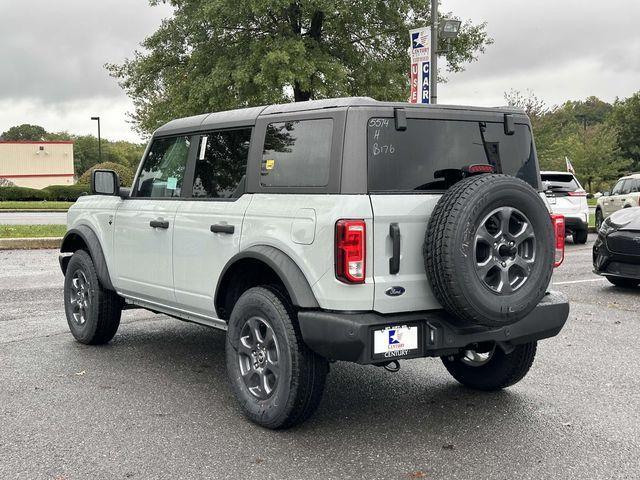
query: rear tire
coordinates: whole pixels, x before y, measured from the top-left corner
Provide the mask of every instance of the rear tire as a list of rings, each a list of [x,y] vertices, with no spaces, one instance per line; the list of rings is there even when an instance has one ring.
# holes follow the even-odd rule
[[[311,351],[303,341],[294,310],[288,298],[276,289],[269,287],[255,287],[244,292],[233,308],[228,327],[226,347],[227,372],[232,389],[245,415],[253,422],[270,429],[282,429],[292,427],[305,421],[314,413],[320,403],[328,370],[327,360]]]
[[[576,244],[586,244],[588,237],[588,230],[579,230],[572,234],[573,242]]]
[[[120,323],[122,308],[124,303],[122,298],[114,292],[103,288],[99,282],[94,264],[90,255],[85,250],[78,250],[72,256],[66,269],[64,287],[64,298],[66,318],[72,334],[77,341],[84,344],[97,345],[108,343],[115,336]]]
[[[614,285],[618,287],[625,288],[635,288],[640,284],[640,280],[631,278],[616,277],[610,276],[606,276],[607,280]]]
[[[442,362],[450,374],[460,383],[469,388],[485,391],[496,391],[514,385],[525,377],[531,366],[535,357],[537,346],[536,341],[519,345],[510,353],[506,354],[500,347],[496,346],[487,361],[477,361],[477,366],[463,354],[449,357],[442,357]]]

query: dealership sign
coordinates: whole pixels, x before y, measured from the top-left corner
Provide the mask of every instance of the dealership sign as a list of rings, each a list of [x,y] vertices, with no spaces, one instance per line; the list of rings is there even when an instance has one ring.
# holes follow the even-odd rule
[[[410,46],[411,68],[411,86],[410,103],[429,103],[430,95],[430,63],[431,41],[431,34],[430,27],[425,27],[416,29],[410,31],[411,47]]]

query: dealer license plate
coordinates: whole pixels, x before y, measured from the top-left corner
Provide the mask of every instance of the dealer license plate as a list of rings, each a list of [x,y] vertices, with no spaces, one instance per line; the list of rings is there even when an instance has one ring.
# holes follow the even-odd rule
[[[376,356],[382,355],[386,358],[391,358],[407,356],[415,352],[418,348],[418,326],[411,326],[403,325],[401,326],[392,326],[382,329],[374,331],[374,346],[373,351]]]

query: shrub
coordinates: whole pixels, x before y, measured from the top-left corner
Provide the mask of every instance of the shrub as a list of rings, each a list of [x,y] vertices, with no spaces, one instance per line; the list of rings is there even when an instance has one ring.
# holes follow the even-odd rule
[[[90,185],[91,179],[91,175],[94,170],[101,169],[114,170],[119,175],[121,184],[123,186],[131,186],[133,179],[134,173],[129,167],[119,164],[111,162],[106,162],[95,165],[81,175],[78,180],[78,184]]]
[[[10,186],[8,187],[0,187],[0,201],[36,201],[47,200],[45,192],[41,190],[28,188],[24,187]]]
[[[66,201],[73,202],[77,200],[79,196],[90,193],[90,185],[77,184],[75,185],[53,185],[45,188],[41,191],[45,192],[46,200],[53,201]]]
[[[22,187],[0,187],[0,201],[64,201],[73,202],[77,200],[79,196],[87,193],[91,190],[88,185],[52,185],[41,190]]]

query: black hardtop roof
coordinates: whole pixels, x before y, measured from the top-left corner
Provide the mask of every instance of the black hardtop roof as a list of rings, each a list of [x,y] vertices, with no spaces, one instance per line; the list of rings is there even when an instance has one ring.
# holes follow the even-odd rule
[[[475,107],[471,106],[414,104],[402,102],[381,102],[368,97],[344,97],[319,100],[245,108],[204,114],[172,120],[160,127],[154,132],[154,136],[169,135],[201,130],[227,128],[242,126],[253,125],[258,117],[267,115],[318,110],[336,108],[359,107],[386,107],[412,109],[431,109],[444,111],[498,112],[526,115],[522,109],[511,107]]]

